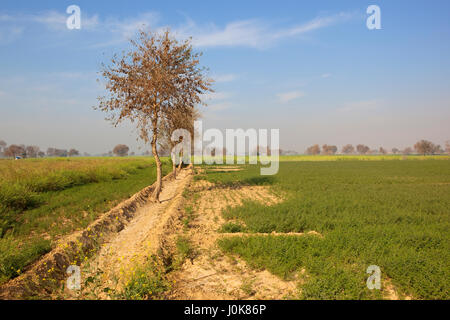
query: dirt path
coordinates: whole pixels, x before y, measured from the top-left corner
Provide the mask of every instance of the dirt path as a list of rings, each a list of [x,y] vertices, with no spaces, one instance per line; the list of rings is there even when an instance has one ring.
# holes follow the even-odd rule
[[[147,258],[151,255],[156,253],[160,249],[165,230],[167,226],[176,215],[173,212],[179,209],[179,201],[182,196],[182,192],[191,180],[192,176],[190,169],[184,169],[178,174],[176,179],[163,183],[163,188],[160,197],[161,203],[149,203],[141,208],[137,211],[133,220],[121,231],[113,236],[104,243],[95,257],[83,263],[81,266],[83,273],[82,277],[84,280],[90,277],[95,279],[96,298],[103,299],[108,299],[109,297],[105,292],[104,294],[102,288],[114,288],[115,291],[119,291],[132,272]],[[74,298],[80,297],[93,290],[93,285],[84,288],[81,293],[73,295],[73,292],[69,294]]]
[[[270,205],[280,201],[277,197],[270,193],[266,187],[245,187],[238,189],[218,189],[203,181],[195,183],[192,189],[200,194],[194,206],[194,217],[186,234],[190,240],[197,254],[191,259],[187,259],[179,271],[174,273],[175,286],[170,299],[279,299],[295,297],[297,288],[297,281],[284,281],[265,270],[261,271],[251,269],[242,260],[224,255],[216,245],[216,240],[223,235],[217,231],[224,222],[221,212],[225,207],[241,205],[243,200],[254,200],[263,202]]]

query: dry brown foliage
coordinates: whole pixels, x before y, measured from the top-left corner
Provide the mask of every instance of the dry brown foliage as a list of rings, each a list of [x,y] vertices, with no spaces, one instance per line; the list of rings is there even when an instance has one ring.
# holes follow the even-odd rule
[[[106,80],[106,88],[109,94],[99,98],[99,104],[97,108],[109,114],[108,118],[115,126],[127,119],[136,124],[141,139],[145,142],[150,142],[157,167],[157,185],[153,197],[158,203],[162,185],[162,174],[161,163],[157,149],[158,139],[174,116],[185,114],[201,103],[201,95],[211,90],[212,80],[206,78],[204,73],[205,69],[199,66],[200,53],[194,52],[190,40],[179,41],[170,35],[170,30],[160,33],[140,31],[137,40],[131,40],[132,48],[129,52],[125,52],[120,56],[114,55],[109,65],[102,64],[101,74]]]

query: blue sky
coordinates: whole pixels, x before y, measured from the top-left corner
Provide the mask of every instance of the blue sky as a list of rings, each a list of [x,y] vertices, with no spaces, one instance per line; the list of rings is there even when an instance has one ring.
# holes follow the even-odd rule
[[[180,38],[192,35],[195,48],[203,52],[202,64],[209,67],[211,76],[216,79],[215,93],[208,97],[208,108],[203,110],[205,127],[228,128],[280,128],[280,147],[302,152],[313,143],[339,145],[365,143],[372,147],[401,148],[410,146],[420,139],[428,139],[443,145],[450,137],[450,40],[450,1],[171,1],[16,1],[1,0],[0,7],[0,138],[8,142],[46,147],[74,148],[92,153],[102,153],[112,149],[116,143],[127,143],[135,152],[141,152],[130,124],[113,129],[101,113],[92,109],[103,89],[96,81],[100,64],[107,61],[111,54],[128,48],[127,40],[144,24],[154,30],[169,26]],[[373,3],[381,8],[381,30],[368,30],[366,26],[366,8]],[[81,30],[66,29],[66,8],[73,3],[81,8]]]

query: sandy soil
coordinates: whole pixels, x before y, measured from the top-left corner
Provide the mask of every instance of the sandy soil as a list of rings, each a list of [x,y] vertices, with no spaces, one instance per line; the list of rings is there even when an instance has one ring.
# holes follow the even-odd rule
[[[141,208],[136,212],[135,217],[124,229],[107,240],[102,246],[96,257],[87,261],[81,265],[81,269],[84,270],[82,278],[95,277],[95,282],[96,298],[105,299],[110,298],[107,294],[102,292],[102,288],[110,288],[119,291],[132,272],[149,256],[156,253],[160,248],[168,225],[170,225],[171,221],[178,216],[179,202],[182,196],[182,192],[190,181],[192,177],[190,169],[184,169],[177,176],[176,180],[172,180],[164,183],[160,198],[161,203],[149,203]],[[93,290],[92,286],[87,286],[81,293],[81,295]]]
[[[398,292],[398,290],[393,286],[391,278],[387,278],[383,280],[381,291],[382,289],[384,299],[391,300],[403,300],[401,299],[408,300],[413,300],[412,296],[401,296]]]
[[[281,200],[271,193],[268,188],[256,186],[233,189],[217,189],[207,182],[199,181],[191,188],[201,194],[195,204],[195,218],[191,223],[187,234],[197,252],[195,258],[186,260],[181,269],[174,274],[175,286],[171,296],[172,299],[282,299],[296,296],[297,288],[297,280],[285,281],[264,270],[255,270],[248,267],[246,263],[237,258],[224,255],[216,245],[216,240],[223,235],[217,232],[221,225],[225,222],[221,214],[221,210],[228,206],[236,206],[241,205],[243,200],[254,200],[263,202],[269,205],[279,202]]]

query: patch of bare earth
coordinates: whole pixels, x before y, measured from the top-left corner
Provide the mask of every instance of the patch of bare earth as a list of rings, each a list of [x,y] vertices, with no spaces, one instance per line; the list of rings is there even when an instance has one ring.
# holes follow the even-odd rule
[[[190,174],[192,170],[185,169],[179,179],[174,181],[172,172],[163,178],[163,184],[168,188],[162,195],[172,194],[174,199],[160,205],[149,206],[149,200],[156,184],[148,186],[102,215],[83,230],[77,231],[58,240],[54,249],[26,268],[22,274],[0,286],[0,299],[7,299],[50,298],[57,298],[74,297],[74,292],[61,291],[68,277],[67,271],[68,265],[79,266],[82,261],[84,267],[91,261],[91,257],[97,254],[102,244],[107,240],[112,239],[147,209],[159,212],[163,222],[163,230],[151,230],[157,236],[166,233],[165,229],[170,229],[173,218],[181,215],[176,211],[169,214],[162,214],[159,208],[164,207],[171,208],[175,207],[180,208],[181,189],[187,184],[186,179],[190,180]],[[83,268],[82,281],[88,273]],[[147,212],[147,216],[153,212]],[[159,238],[163,243],[163,237]],[[93,295],[89,298],[97,298]],[[180,189],[175,188],[180,185]]]
[[[170,232],[170,226],[181,216],[180,205],[183,190],[189,183],[192,177],[190,169],[184,169],[178,174],[176,179],[163,183],[163,188],[160,197],[161,204],[151,202],[139,209],[134,218],[118,233],[107,239],[95,257],[84,262],[81,266],[83,273],[83,281],[89,278],[94,279],[86,286],[82,287],[82,291],[75,294],[67,289],[65,293],[74,298],[83,298],[110,299],[109,294],[103,289],[110,289],[114,292],[120,292],[126,282],[132,275],[134,270],[145,262],[147,258],[161,250],[166,234]]]
[[[383,281],[383,282],[382,288],[383,298],[389,300],[412,300],[412,297],[407,295],[403,295],[399,294],[398,290],[396,289],[392,283],[392,279],[388,278]]]
[[[297,236],[314,235],[319,237],[323,236],[319,233],[315,231],[310,231],[305,233],[301,232],[301,233],[296,232],[278,233],[280,232],[262,233],[245,233],[241,232],[231,233],[222,233],[221,235],[222,237],[243,236]]]
[[[189,226],[187,234],[197,253],[194,258],[186,260],[179,270],[171,274],[175,283],[170,298],[175,299],[281,299],[297,296],[297,280],[285,281],[265,270],[255,270],[247,266],[245,262],[237,258],[224,255],[216,244],[218,238],[224,236],[217,231],[225,221],[220,212],[228,206],[240,206],[244,200],[254,200],[271,205],[280,201],[280,198],[271,193],[267,187],[257,186],[252,186],[233,189],[214,188],[213,184],[203,181],[199,181],[194,184],[190,190],[200,194],[193,206],[195,215]]]

